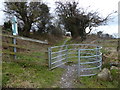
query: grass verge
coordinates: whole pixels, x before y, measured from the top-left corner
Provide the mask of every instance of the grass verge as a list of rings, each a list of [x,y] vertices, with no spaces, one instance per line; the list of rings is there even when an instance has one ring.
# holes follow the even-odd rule
[[[118,88],[119,82],[118,84],[118,80],[108,81],[104,81],[97,79],[97,76],[90,76],[88,77],[81,77],[76,80],[78,80],[76,86],[76,87],[81,88]],[[113,78],[115,78],[114,76]]]
[[[13,62],[3,62],[3,87],[21,88],[50,88],[55,85],[53,84],[60,79],[59,78],[61,75],[63,70],[59,68],[57,69],[55,69],[51,71],[48,70],[48,67],[45,66],[35,65],[26,64]]]
[[[17,53],[13,53],[13,51],[11,51],[7,48],[4,49],[4,48],[5,46],[3,44],[3,51],[2,70],[2,87],[19,88],[52,88],[59,87],[55,84],[59,81],[62,74],[64,70],[60,68],[56,68],[56,69],[50,71],[48,68],[48,61],[45,54],[46,51],[49,46],[50,45],[41,45],[36,43],[23,41],[21,40],[22,41],[18,41],[19,45],[20,45],[19,50],[17,48]],[[20,48],[24,46],[26,49],[30,49],[28,50],[23,50]],[[15,61],[13,57],[15,54],[17,57],[17,59]],[[3,39],[6,40],[6,38]],[[7,43],[9,44],[8,41]],[[7,47],[10,45],[6,46]],[[62,43],[61,41],[60,43]]]

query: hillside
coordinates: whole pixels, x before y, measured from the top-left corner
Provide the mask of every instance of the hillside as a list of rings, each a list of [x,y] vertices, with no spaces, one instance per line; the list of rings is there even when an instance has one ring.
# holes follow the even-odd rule
[[[12,38],[5,37],[3,34],[2,41],[2,82],[2,86],[8,88],[8,87],[15,88],[59,88],[63,87],[59,85],[62,75],[66,74],[65,69],[61,68],[57,68],[52,70],[49,70],[48,66],[48,62],[47,49],[49,47],[57,45],[63,45],[64,41],[67,40],[66,44],[83,43],[92,44],[96,44],[101,46],[104,48],[100,51],[103,53],[103,62],[102,69],[105,68],[106,68],[110,69],[113,63],[114,65],[114,62],[119,69],[115,70],[110,70],[110,71],[112,75],[112,81],[102,81],[97,79],[97,76],[83,77],[79,77],[74,80],[73,84],[74,88],[115,88],[119,87],[120,79],[119,74],[120,76],[120,73],[118,72],[120,68],[119,64],[117,48],[118,44],[117,43],[117,39],[106,39],[94,38],[88,39],[83,42],[81,42],[78,40],[74,41],[69,38],[63,37],[65,38],[60,40],[56,43],[47,45],[33,42],[21,40],[17,40],[17,45],[13,45],[12,42]],[[17,53],[14,53],[13,51],[13,47],[16,47],[17,49]],[[14,58],[15,54],[17,58],[15,60]]]

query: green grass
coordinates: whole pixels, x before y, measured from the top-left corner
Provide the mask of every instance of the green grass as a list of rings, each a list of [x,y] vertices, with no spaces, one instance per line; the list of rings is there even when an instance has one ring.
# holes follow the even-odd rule
[[[2,53],[3,53],[2,72],[2,85],[3,87],[20,88],[47,88],[58,87],[58,85],[56,85],[59,81],[64,70],[65,69],[57,68],[55,69],[50,71],[48,67],[48,62],[46,54],[45,56],[46,48],[47,50],[48,46],[41,45],[33,43],[24,42],[24,43],[21,40],[20,45],[20,51],[19,49],[17,53],[15,53],[14,52],[7,49],[4,49]],[[23,46],[27,48],[25,49],[29,48],[29,50],[25,50],[21,49]],[[14,55],[16,54],[17,58],[16,60],[13,59],[13,55]],[[64,41],[61,41],[61,45],[63,42]],[[21,44],[23,43],[23,45]],[[4,48],[4,45],[3,46]]]
[[[15,87],[13,88],[22,87],[24,88],[25,87],[38,88],[36,87],[42,88],[46,88],[46,87],[50,88],[51,87],[59,80],[62,73],[63,69],[58,68],[51,71],[47,69],[49,68],[47,66],[35,65],[33,64],[32,66],[29,62],[29,64],[25,64],[25,62],[23,63],[19,62],[15,63],[17,62],[3,62],[3,87]],[[24,85],[23,83],[24,81]]]
[[[45,58],[45,53],[43,52],[37,52],[27,53],[30,55],[24,54],[25,52],[22,53],[17,53],[17,58],[16,60],[12,60],[12,56],[9,57],[9,61],[8,59],[4,57],[3,59],[2,72],[2,77],[3,75],[2,81],[3,87],[22,88],[20,87],[27,88],[50,88],[55,86],[53,85],[55,85],[57,81],[59,81],[63,71],[63,69],[59,68],[55,69],[51,71],[48,68],[48,62]]]
[[[54,46],[58,46],[63,45],[63,44],[65,40],[66,39],[63,39],[57,43],[54,44]]]
[[[117,80],[111,81],[102,81],[97,79],[97,76],[92,76],[88,77],[82,77],[78,78],[79,85],[77,82],[76,86],[79,88],[118,88],[118,81]]]
[[[25,44],[23,45],[27,46],[27,48],[30,48],[30,51],[22,51],[18,53],[16,53],[17,55],[17,60],[12,60],[12,56],[8,58],[4,58],[3,56],[3,60],[2,75],[3,75],[2,82],[3,87],[21,88],[47,88],[58,87],[57,83],[58,83],[64,70],[60,68],[57,68],[53,70],[52,71],[48,70],[48,60],[46,60],[45,55],[45,51],[39,50],[42,48],[38,48],[42,46],[40,46],[37,44],[31,43],[30,45],[28,42],[28,46]],[[114,88],[118,87],[118,71],[112,70],[111,69],[112,78],[113,76],[113,81],[102,81],[97,79],[97,76],[87,77],[81,77],[77,78],[77,83],[75,83],[75,86],[78,88]],[[67,38],[60,41],[58,43],[54,45],[56,46],[63,45],[64,41],[64,40],[68,40],[67,44],[72,44],[75,42],[70,42],[72,41],[68,38]],[[77,63],[78,61],[77,57],[72,59],[68,59],[68,61],[73,61],[72,63],[70,62],[66,64],[72,65],[70,64]],[[109,43],[105,44],[103,42],[100,42],[101,46],[103,44],[104,47],[114,47],[115,44],[110,45]],[[104,49],[100,50],[102,51],[102,53],[107,55],[112,52]],[[7,50],[2,53],[11,54],[13,55],[16,54]],[[110,68],[109,61],[106,65],[102,65],[105,67]],[[58,51],[60,49],[54,49],[54,51]],[[108,42],[116,42],[112,40]],[[76,56],[76,54],[74,54],[70,56]],[[48,45],[47,47],[42,47],[43,48],[47,49]],[[110,61],[111,61],[111,59],[107,60]],[[82,43],[84,43],[83,41]],[[69,48],[71,48],[70,46]],[[72,52],[74,52],[73,50]]]
[[[45,56],[44,53],[36,52],[31,53],[33,54],[29,53],[28,54],[28,55],[23,54],[25,55],[21,54],[23,53],[17,55],[18,60],[19,59],[31,61],[39,61],[37,62],[41,61],[39,62],[44,63],[45,62],[44,58],[45,60]]]

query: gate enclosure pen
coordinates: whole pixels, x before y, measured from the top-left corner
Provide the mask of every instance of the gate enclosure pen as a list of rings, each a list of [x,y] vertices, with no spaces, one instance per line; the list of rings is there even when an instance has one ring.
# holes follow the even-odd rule
[[[101,54],[100,49],[103,48],[97,45],[87,44],[70,44],[68,45],[56,46],[48,48],[49,64],[49,69],[51,70],[60,66],[63,67],[61,66],[69,62],[73,62],[73,64],[76,64],[78,68],[77,70],[78,74],[78,76],[90,76],[95,75],[101,70],[102,62],[102,52]],[[63,49],[60,49],[61,48]]]

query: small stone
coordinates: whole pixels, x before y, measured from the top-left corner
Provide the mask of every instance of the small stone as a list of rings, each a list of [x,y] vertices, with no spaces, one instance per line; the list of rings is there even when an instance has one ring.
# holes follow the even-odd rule
[[[105,68],[97,75],[98,77],[98,79],[106,81],[108,80],[112,80],[110,70],[106,68]]]
[[[110,66],[114,66],[118,67],[120,64],[117,60],[116,62],[112,62],[111,61]]]
[[[118,71],[118,67],[114,66],[113,65],[110,69],[110,70],[117,69]]]

